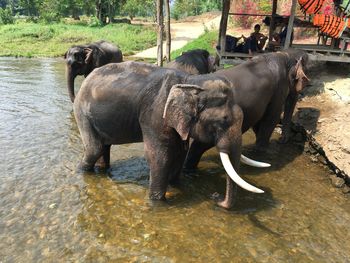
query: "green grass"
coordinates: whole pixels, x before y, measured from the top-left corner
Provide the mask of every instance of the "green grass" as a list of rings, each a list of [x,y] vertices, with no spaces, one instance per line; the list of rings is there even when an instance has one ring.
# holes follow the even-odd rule
[[[137,52],[156,45],[156,32],[153,28],[148,26],[121,24],[112,24],[102,27],[90,27],[86,25],[79,25],[59,23],[55,24],[45,24],[25,22],[12,25],[1,25],[0,28],[0,56],[40,57],[56,57],[61,56],[73,45],[84,44],[99,40],[106,40],[118,45],[122,51],[124,55],[131,55]]]
[[[175,58],[180,55],[184,51],[186,51],[194,49],[203,49],[208,50],[209,53],[213,55],[216,53],[215,48],[217,44],[218,36],[218,31],[208,31],[210,32],[206,32],[203,34],[198,38],[186,44],[183,48],[176,50],[171,53],[171,59]]]

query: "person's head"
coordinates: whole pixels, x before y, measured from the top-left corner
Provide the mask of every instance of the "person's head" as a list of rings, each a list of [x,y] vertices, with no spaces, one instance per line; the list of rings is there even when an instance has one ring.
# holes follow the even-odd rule
[[[260,29],[261,28],[259,24],[256,24],[254,27],[254,31],[255,33],[259,33]]]
[[[277,42],[279,43],[281,41],[280,36],[278,33],[274,33],[273,35],[273,39]]]

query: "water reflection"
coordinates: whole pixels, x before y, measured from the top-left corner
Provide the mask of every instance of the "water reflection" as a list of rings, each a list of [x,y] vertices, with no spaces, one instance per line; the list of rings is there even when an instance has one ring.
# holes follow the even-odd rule
[[[272,168],[258,169],[242,165],[240,173],[247,181],[267,191],[261,196],[240,189],[236,206],[230,212],[217,207],[213,198],[213,193],[225,193],[225,173],[215,149],[208,152],[201,161],[198,172],[184,175],[178,188],[169,188],[168,203],[157,206],[150,204],[147,195],[149,170],[143,155],[143,143],[112,147],[111,168],[108,172],[92,173],[76,173],[76,166],[82,157],[83,149],[67,92],[63,59],[24,59],[0,58],[0,158],[0,261],[7,262],[55,262],[59,261],[98,262],[205,262],[311,262],[346,262],[349,257],[350,238],[347,229],[350,218],[350,207],[348,198],[331,187],[326,176],[327,171],[311,162],[303,154],[303,146],[280,145],[274,140],[270,149],[265,153],[256,152],[251,145],[252,134],[245,135],[244,151],[247,156],[272,163]]]

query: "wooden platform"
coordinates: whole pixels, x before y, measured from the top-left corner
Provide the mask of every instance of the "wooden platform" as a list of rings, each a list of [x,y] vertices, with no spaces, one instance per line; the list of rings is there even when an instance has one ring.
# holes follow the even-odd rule
[[[293,44],[292,47],[293,48],[305,50],[309,55],[310,60],[317,61],[328,61],[335,62],[350,63],[350,51],[346,50],[339,49],[335,49],[330,46],[317,45],[309,44]],[[239,64],[255,56],[263,54],[264,53],[255,53],[253,56],[245,53],[231,52],[221,52],[217,50],[217,53],[220,58],[220,65],[229,64],[234,65]]]

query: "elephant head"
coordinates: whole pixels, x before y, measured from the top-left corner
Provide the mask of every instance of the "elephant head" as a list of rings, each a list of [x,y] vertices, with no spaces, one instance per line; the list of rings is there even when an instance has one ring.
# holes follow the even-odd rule
[[[77,75],[84,75],[86,78],[94,69],[109,63],[115,63],[122,62],[123,58],[122,52],[118,47],[113,44],[103,40],[95,42],[86,45],[74,46],[69,49],[64,56],[66,60],[66,66],[68,90],[72,103],[75,97],[74,92],[74,80]]]
[[[303,67],[303,59],[304,58],[300,57],[294,67],[290,70],[289,76],[290,86],[296,91],[294,92],[300,93],[306,85],[309,80],[309,79],[304,72]]]
[[[167,64],[166,68],[175,68],[190,74],[196,75],[199,74],[205,74],[215,72],[217,68],[218,64],[218,59],[215,57],[210,55],[208,51],[203,49],[194,49],[196,50],[191,50],[184,52],[178,57],[173,61]]]
[[[66,60],[66,69],[68,89],[70,98],[73,103],[75,96],[74,93],[74,81],[77,75],[82,75],[87,76],[93,69],[93,49],[86,46],[74,46],[69,49],[66,53],[64,57]]]
[[[288,142],[290,137],[290,127],[291,121],[296,104],[298,99],[298,95],[304,88],[309,81],[309,79],[306,75],[304,71],[305,66],[308,61],[308,56],[306,52],[298,50],[289,50],[284,53],[288,55],[289,61],[292,65],[289,70],[288,74],[289,86],[289,93],[286,99],[284,107],[284,111],[282,123],[282,135],[278,142],[284,143]]]
[[[239,167],[241,152],[242,133],[241,129],[243,118],[243,114],[241,108],[234,102],[232,89],[228,87],[229,84],[223,80],[218,79],[204,82],[202,86],[178,84],[172,87],[168,96],[163,115],[166,124],[176,130],[183,141],[189,138],[208,144],[215,145],[220,153],[221,160],[228,175],[225,199],[219,205],[226,208],[230,208],[233,204],[233,199],[235,190],[235,186],[234,182],[246,190],[258,193],[263,193],[263,191],[247,183],[238,175],[236,171]],[[254,161],[242,156],[242,161],[252,165]],[[255,164],[263,165],[265,167],[270,165],[257,162]]]

